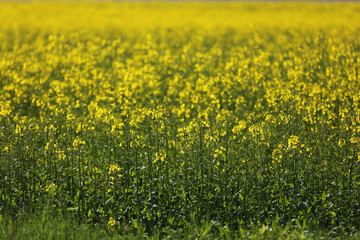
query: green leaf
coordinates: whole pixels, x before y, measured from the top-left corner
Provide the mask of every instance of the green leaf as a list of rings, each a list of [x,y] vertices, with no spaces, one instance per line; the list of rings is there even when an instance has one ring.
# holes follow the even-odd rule
[[[242,201],[244,198],[242,194],[240,193],[239,192],[239,196]]]
[[[70,211],[74,211],[78,210],[78,207],[68,207],[67,210]]]
[[[222,153],[222,156],[225,161],[227,161],[226,154],[224,153]]]
[[[169,217],[168,220],[168,221],[171,226],[175,218],[173,217]]]
[[[309,214],[311,212],[312,206],[309,208],[308,207],[307,213]]]
[[[326,196],[327,198],[325,190],[322,195],[322,201],[326,201]]]
[[[266,227],[264,223],[260,229],[259,228],[259,232],[262,236],[265,232],[266,230]]]

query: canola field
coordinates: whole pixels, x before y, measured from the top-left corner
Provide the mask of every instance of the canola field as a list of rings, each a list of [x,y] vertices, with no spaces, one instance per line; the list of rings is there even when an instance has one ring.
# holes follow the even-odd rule
[[[67,2],[0,2],[0,9],[0,222],[7,217],[14,221],[25,212],[35,215],[41,212],[56,216],[68,215],[76,222],[101,227],[109,232],[124,233],[142,227],[149,236],[157,229],[181,229],[190,221],[201,222],[205,219],[213,226],[223,225],[234,231],[276,221],[281,227],[290,224],[307,229],[316,229],[344,233],[360,231],[360,6],[356,3],[221,3]]]

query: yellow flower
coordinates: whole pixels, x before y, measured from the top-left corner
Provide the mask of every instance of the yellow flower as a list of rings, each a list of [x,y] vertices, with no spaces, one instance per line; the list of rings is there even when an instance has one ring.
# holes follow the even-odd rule
[[[344,139],[339,139],[338,144],[341,149],[346,143],[346,140]]]
[[[73,142],[73,147],[76,148],[79,146],[86,144],[85,143],[85,141],[81,140],[78,136]]]
[[[299,137],[298,137],[294,135],[292,135],[288,140],[288,144],[289,148],[297,148],[299,143]]]
[[[111,172],[116,172],[120,171],[120,166],[119,168],[118,164],[112,164],[111,166],[110,164],[109,170],[109,174],[113,173]]]
[[[55,184],[56,183],[52,183],[48,185],[47,185],[45,190],[47,191],[45,192],[48,192],[52,195],[56,195],[56,191],[57,187]]]
[[[110,217],[108,222],[107,225],[107,226],[109,229],[115,226],[116,224],[116,222],[114,218],[112,217]]]
[[[247,122],[243,120],[242,120],[237,124],[239,125],[234,126],[232,130],[233,132],[233,133],[237,134],[239,133],[247,127]]]
[[[360,143],[360,137],[357,137],[353,136],[352,138],[351,136],[350,142],[354,144]]]

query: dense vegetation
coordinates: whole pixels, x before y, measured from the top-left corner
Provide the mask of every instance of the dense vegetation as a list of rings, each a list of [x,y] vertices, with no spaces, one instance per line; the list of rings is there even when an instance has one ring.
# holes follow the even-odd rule
[[[320,3],[265,4],[233,3],[59,3],[1,3],[0,22],[0,149],[0,216],[0,238],[28,238],[27,231],[33,223],[41,229],[44,237],[79,238],[115,236],[143,236],[191,238],[238,237],[287,237],[352,236],[360,229],[360,20],[358,4]]]

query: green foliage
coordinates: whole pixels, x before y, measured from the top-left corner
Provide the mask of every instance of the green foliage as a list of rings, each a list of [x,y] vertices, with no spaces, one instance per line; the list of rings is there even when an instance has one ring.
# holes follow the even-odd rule
[[[304,220],[301,224],[297,219],[293,224],[289,224],[282,226],[277,219],[268,224],[257,224],[248,229],[240,228],[236,230],[232,230],[227,226],[214,221],[206,220],[205,219],[200,222],[195,221],[193,216],[189,222],[184,221],[184,227],[180,228],[176,228],[166,227],[162,229],[155,229],[152,235],[148,235],[145,231],[145,227],[134,222],[132,227],[120,233],[111,229],[105,229],[99,226],[90,226],[87,224],[79,224],[67,217],[53,217],[44,212],[38,216],[30,215],[21,215],[15,222],[8,218],[0,217],[0,239],[7,240],[25,239],[30,240],[46,239],[61,240],[72,240],[92,239],[96,240],[107,239],[116,239],[120,240],[131,239],[230,239],[303,239],[331,239],[335,238],[348,239],[360,239],[359,233],[349,233],[347,232],[340,234],[335,231],[325,231],[316,227],[310,232]]]

